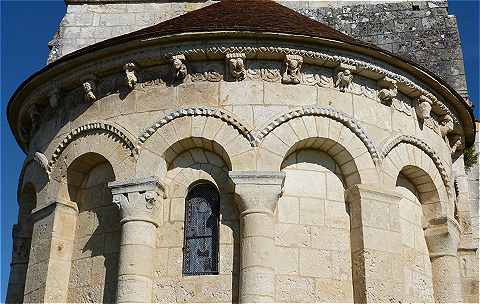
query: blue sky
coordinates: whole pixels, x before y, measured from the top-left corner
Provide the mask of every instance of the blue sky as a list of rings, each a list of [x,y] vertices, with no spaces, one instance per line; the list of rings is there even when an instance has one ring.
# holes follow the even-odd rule
[[[49,51],[47,45],[57,28],[65,12],[65,5],[63,0],[49,1],[10,1],[0,0],[1,6],[1,127],[1,224],[1,240],[2,252],[0,264],[1,270],[1,292],[0,301],[3,301],[8,281],[10,259],[11,255],[11,227],[17,220],[17,200],[16,195],[18,178],[25,155],[18,147],[8,126],[5,111],[8,100],[18,86],[30,75],[45,65]],[[479,6],[478,0],[462,1],[449,1],[449,13],[457,16],[462,42],[469,93],[472,100],[478,104],[479,98]],[[476,107],[476,118],[480,115],[480,106]]]

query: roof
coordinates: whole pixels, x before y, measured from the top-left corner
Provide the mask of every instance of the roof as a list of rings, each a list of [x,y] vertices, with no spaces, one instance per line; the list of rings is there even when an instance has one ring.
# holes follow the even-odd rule
[[[124,38],[138,38],[142,36],[161,36],[178,33],[193,32],[236,31],[268,32],[304,35],[338,40],[348,42],[357,42],[359,41],[324,24],[307,17],[295,11],[273,1],[269,0],[225,0],[219,2],[143,29],[124,35]]]

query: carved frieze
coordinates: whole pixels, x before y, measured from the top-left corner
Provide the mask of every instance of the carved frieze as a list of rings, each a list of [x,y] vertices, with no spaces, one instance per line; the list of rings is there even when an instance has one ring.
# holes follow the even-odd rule
[[[245,54],[243,53],[228,53],[230,54],[226,54],[226,58],[227,72],[231,80],[235,81],[239,81],[243,80],[246,76],[245,58],[246,58]]]
[[[379,100],[385,103],[390,102],[394,108],[408,115],[412,115],[413,110],[395,96],[400,92],[410,97],[415,96],[420,96],[415,108],[417,114],[427,126],[440,133],[442,132],[432,115],[428,115],[434,103],[436,111],[440,109],[441,114],[449,114],[455,124],[460,124],[456,114],[446,105],[427,90],[423,88],[405,76],[397,74],[377,65],[354,58],[336,55],[316,49],[309,49],[293,48],[289,46],[274,46],[232,45],[228,44],[224,45],[181,49],[179,54],[179,48],[163,48],[160,53],[160,58],[171,65],[165,65],[165,71],[157,75],[155,79],[143,77],[140,79],[133,66],[129,63],[124,66],[126,82],[132,90],[137,82],[140,88],[157,85],[164,85],[170,81],[168,68],[173,69],[173,82],[182,82],[188,74],[185,62],[185,54],[194,57],[199,54],[203,55],[213,54],[218,57],[223,53],[227,64],[226,78],[237,81],[243,79],[260,80],[295,84],[299,83],[324,87],[330,87],[335,86],[344,92],[353,90],[354,78],[352,73],[359,74],[359,83],[362,77],[378,79],[382,76],[385,81],[389,80],[391,84],[383,87],[378,91],[372,86],[361,85],[355,86],[355,93]],[[149,52],[142,51],[138,53],[133,53],[107,61],[86,66],[81,72],[83,76],[93,73],[93,67],[100,72],[113,64],[119,65],[133,58],[137,62],[152,56]],[[97,90],[95,78],[91,78],[82,83],[85,100],[92,102],[116,90]],[[261,54],[267,54],[274,55],[276,59],[280,53],[284,56],[283,69],[280,62],[249,62],[248,69],[245,64],[246,53],[249,57]],[[217,71],[200,71],[191,75],[191,81],[222,81],[225,76]],[[335,65],[339,66],[336,74],[333,78],[331,72],[325,73],[302,73],[302,64],[306,57],[310,66],[325,66],[329,69]],[[49,104],[53,107],[58,104],[57,97],[52,97],[51,86],[48,90],[38,91],[37,95],[49,96]],[[21,135],[27,143],[30,137],[31,130],[35,130],[33,120],[31,126],[22,126],[17,129],[23,130]],[[66,82],[78,80],[78,75],[71,75],[58,79],[58,88],[61,89]],[[75,94],[73,92],[65,92],[65,102],[69,100],[67,94]],[[41,116],[33,112],[34,117]],[[20,121],[27,121],[26,117]],[[430,100],[425,103],[423,99]]]
[[[284,71],[282,75],[282,83],[287,84],[299,84],[301,81],[301,70],[303,62],[303,57],[298,55],[287,54],[285,57],[284,62]]]

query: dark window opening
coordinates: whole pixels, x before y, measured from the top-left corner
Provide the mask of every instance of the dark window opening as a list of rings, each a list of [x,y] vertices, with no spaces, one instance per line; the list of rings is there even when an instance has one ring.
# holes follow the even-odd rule
[[[218,274],[218,254],[219,232],[219,195],[217,190],[212,184],[196,184],[188,193],[185,204],[184,248],[183,249],[183,275],[197,275]]]
[[[412,5],[412,10],[415,11],[419,11],[420,10],[420,6],[418,5]]]

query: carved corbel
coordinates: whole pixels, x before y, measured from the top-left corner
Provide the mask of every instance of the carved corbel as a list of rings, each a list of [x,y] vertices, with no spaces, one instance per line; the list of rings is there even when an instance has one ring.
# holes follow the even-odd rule
[[[129,62],[124,65],[125,77],[126,82],[129,88],[132,90],[134,89],[138,81],[137,72],[137,65],[133,62]]]
[[[228,75],[230,76],[233,81],[240,81],[244,79],[246,75],[246,70],[244,61],[246,57],[244,53],[228,53],[230,54],[226,54],[226,59]]]
[[[42,153],[40,152],[35,152],[33,158],[33,159],[44,171],[48,177],[48,180],[50,180],[50,169],[47,157]]]
[[[48,98],[49,104],[52,109],[55,109],[58,105],[58,101],[60,93],[60,91],[58,88],[54,87],[54,89],[53,87],[49,93]]]
[[[386,77],[379,82],[379,85],[383,87],[380,91],[379,90],[378,96],[382,103],[389,105],[397,95],[398,94],[397,81],[388,77]]]
[[[440,133],[439,129],[438,124],[431,115],[431,113],[433,101],[429,98],[424,95],[422,95],[417,98],[416,102],[415,111],[420,124],[424,125],[431,129],[437,133]]]
[[[336,76],[335,85],[341,92],[345,92],[350,89],[353,79],[353,71],[355,70],[355,66],[351,66],[346,64],[340,64],[337,75]]]
[[[299,84],[301,81],[301,70],[303,62],[303,57],[299,55],[295,55],[289,54],[290,55],[286,55],[284,62],[284,71],[282,77],[282,83],[287,84]]]
[[[184,63],[186,59],[184,55],[174,55],[176,56],[172,56],[171,60],[173,77],[174,82],[182,82],[186,77],[188,73],[187,70],[186,64]]]
[[[447,137],[447,144],[449,145],[452,157],[454,155],[459,151],[463,150],[464,147],[463,142],[462,136],[458,135],[453,135],[455,136],[451,136],[451,140],[450,141]],[[454,145],[450,145],[450,142],[454,143],[452,144]]]
[[[442,116],[440,121],[439,130],[442,137],[445,141],[447,143],[449,143],[448,136],[448,134],[452,132],[454,128],[453,118],[448,114],[446,114]]]
[[[86,102],[92,102],[96,101],[96,87],[95,78],[93,77],[86,79],[83,83],[84,97]]]
[[[34,103],[28,109],[28,114],[31,122],[30,137],[35,133],[39,126],[40,125],[41,115],[39,108],[39,105]]]

